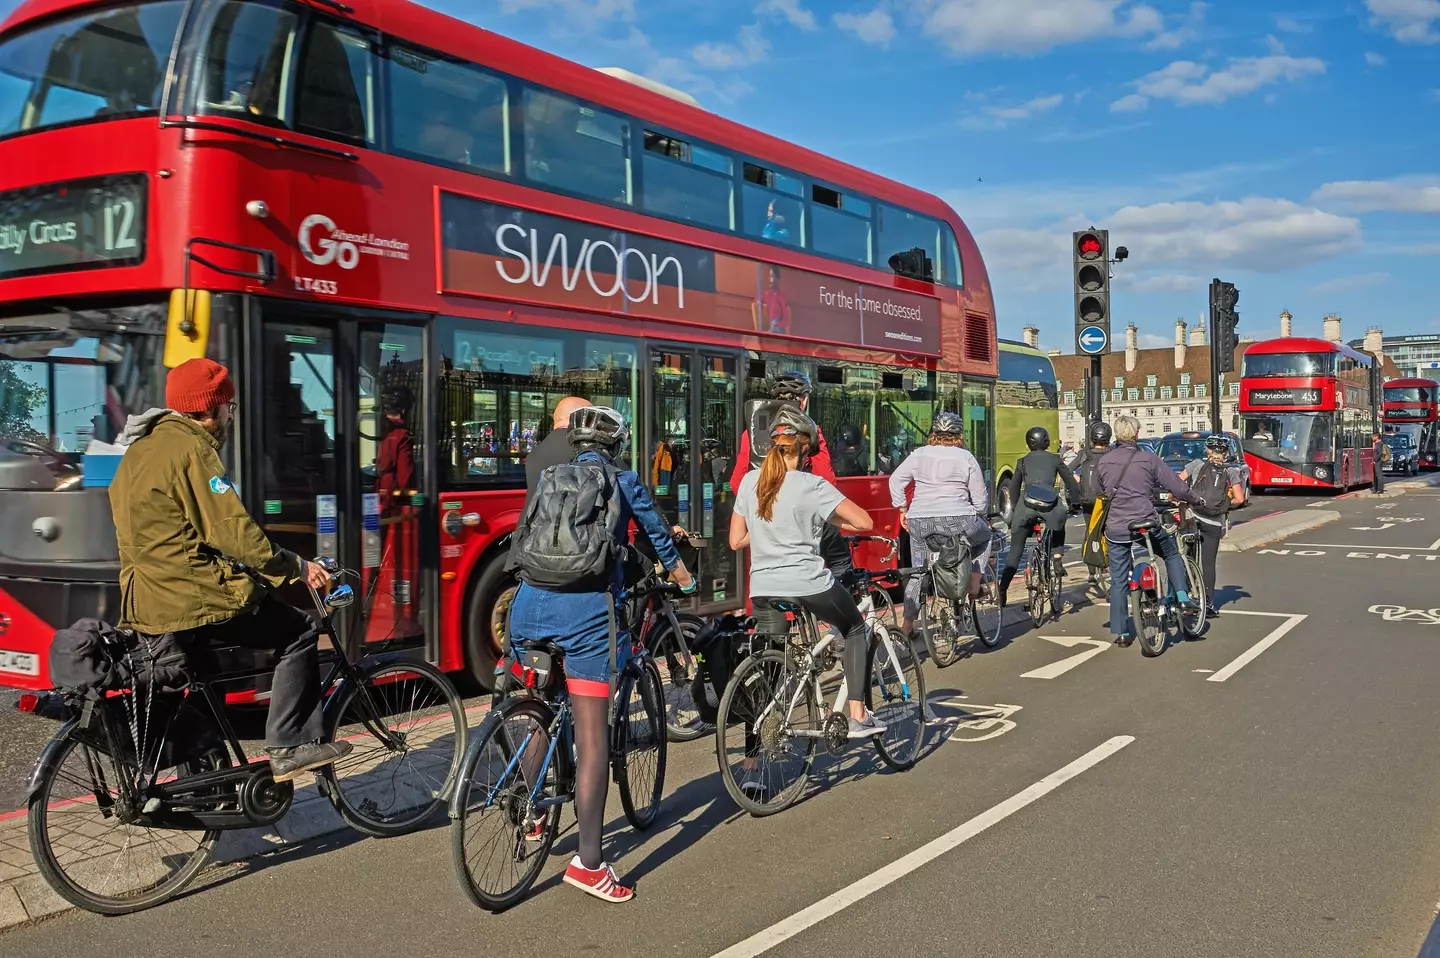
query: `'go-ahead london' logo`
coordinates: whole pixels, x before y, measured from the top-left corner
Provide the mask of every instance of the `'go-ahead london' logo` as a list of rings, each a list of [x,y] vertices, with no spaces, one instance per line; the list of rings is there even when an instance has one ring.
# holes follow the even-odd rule
[[[380,238],[371,233],[353,234],[340,230],[332,219],[322,214],[311,214],[302,221],[298,235],[299,246],[306,259],[314,265],[325,266],[334,263],[347,270],[356,268],[362,254],[409,260],[409,244],[398,240]],[[328,235],[316,238],[317,229]]]

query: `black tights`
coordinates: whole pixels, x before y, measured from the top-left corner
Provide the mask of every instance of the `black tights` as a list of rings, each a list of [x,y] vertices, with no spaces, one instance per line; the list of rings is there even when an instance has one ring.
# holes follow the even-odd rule
[[[793,599],[810,612],[821,622],[834,625],[845,634],[845,649],[842,661],[849,701],[863,701],[866,684],[866,671],[868,644],[864,620],[850,591],[835,581],[827,592]],[[753,597],[752,602],[757,632],[782,636],[790,630],[784,614],[770,606],[771,598]]]
[[[605,808],[609,785],[609,748],[610,728],[608,722],[609,697],[572,694],[570,699],[575,737],[576,771],[575,807],[578,823],[578,846],[581,863],[587,869],[598,869],[603,864],[602,843]]]
[[[1206,602],[1212,608],[1216,607],[1215,590],[1218,553],[1223,534],[1221,530],[1203,523],[1198,523],[1201,536],[1201,563]]]
[[[1018,509],[1011,525],[1011,540],[1007,558],[1001,574],[999,593],[1003,597],[1017,572],[1024,551],[1029,539],[1028,532],[1036,518],[1044,520],[1051,534],[1051,553],[1063,551],[1066,538],[1066,512],[1057,511],[1044,515]],[[1059,564],[1057,571],[1060,577],[1064,576],[1064,566]]]

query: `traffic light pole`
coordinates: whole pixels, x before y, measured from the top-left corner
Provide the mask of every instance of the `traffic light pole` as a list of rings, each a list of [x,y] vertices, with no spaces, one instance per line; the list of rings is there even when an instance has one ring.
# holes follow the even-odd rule
[[[1211,336],[1210,362],[1211,430],[1215,432],[1223,432],[1220,421],[1220,379],[1221,353],[1226,345],[1226,337],[1220,334],[1222,323],[1217,296],[1220,281],[1216,279],[1211,283],[1209,291],[1209,313]]]
[[[1089,377],[1086,388],[1086,417],[1087,423],[1093,423],[1101,421],[1103,413],[1102,408],[1102,360],[1100,356],[1092,356],[1090,360]]]

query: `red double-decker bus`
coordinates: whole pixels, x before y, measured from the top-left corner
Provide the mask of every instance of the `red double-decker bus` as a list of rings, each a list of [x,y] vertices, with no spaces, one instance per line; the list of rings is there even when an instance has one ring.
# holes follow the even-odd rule
[[[1378,367],[1372,356],[1339,343],[1309,338],[1281,338],[1251,344],[1244,353],[1239,403],[1243,444],[1254,488],[1309,488],[1344,489],[1371,481],[1375,465],[1371,439],[1377,428]]]
[[[352,632],[490,683],[512,582],[503,564],[522,501],[525,455],[548,430],[556,401],[572,393],[619,408],[635,421],[631,460],[671,518],[701,532],[699,614],[744,603],[743,567],[726,543],[743,403],[766,394],[776,372],[801,368],[816,382],[811,411],[825,430],[844,492],[878,513],[880,529],[895,532],[884,475],[922,441],[937,409],[966,412],[972,449],[992,471],[996,325],[988,276],[970,231],[940,199],[710,114],[683,95],[633,77],[590,70],[403,0],[152,0],[120,4],[27,0],[0,28],[0,615],[0,683],[46,688],[46,652],[53,630],[83,616],[118,619],[116,550],[105,487],[125,449],[117,443],[127,416],[162,405],[166,369],[201,354],[229,364],[241,389],[236,431],[225,452],[232,482],[271,538],[301,554],[331,554],[363,574],[364,600],[350,610]]]
[[[1434,380],[1421,378],[1400,378],[1386,381],[1383,386],[1382,420],[1389,428],[1409,434],[1418,454],[1420,469],[1430,471],[1440,468],[1440,384]]]

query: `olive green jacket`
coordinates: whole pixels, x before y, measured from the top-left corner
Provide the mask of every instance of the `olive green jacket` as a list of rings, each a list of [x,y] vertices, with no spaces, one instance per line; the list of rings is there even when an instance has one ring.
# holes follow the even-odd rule
[[[265,588],[227,560],[239,561],[272,586],[294,581],[302,575],[303,563],[298,555],[275,547],[245,509],[218,455],[220,443],[195,422],[179,414],[159,409],[131,417],[120,443],[129,444],[108,491],[120,550],[121,624],[150,635],[181,631],[230,620],[262,599]]]

